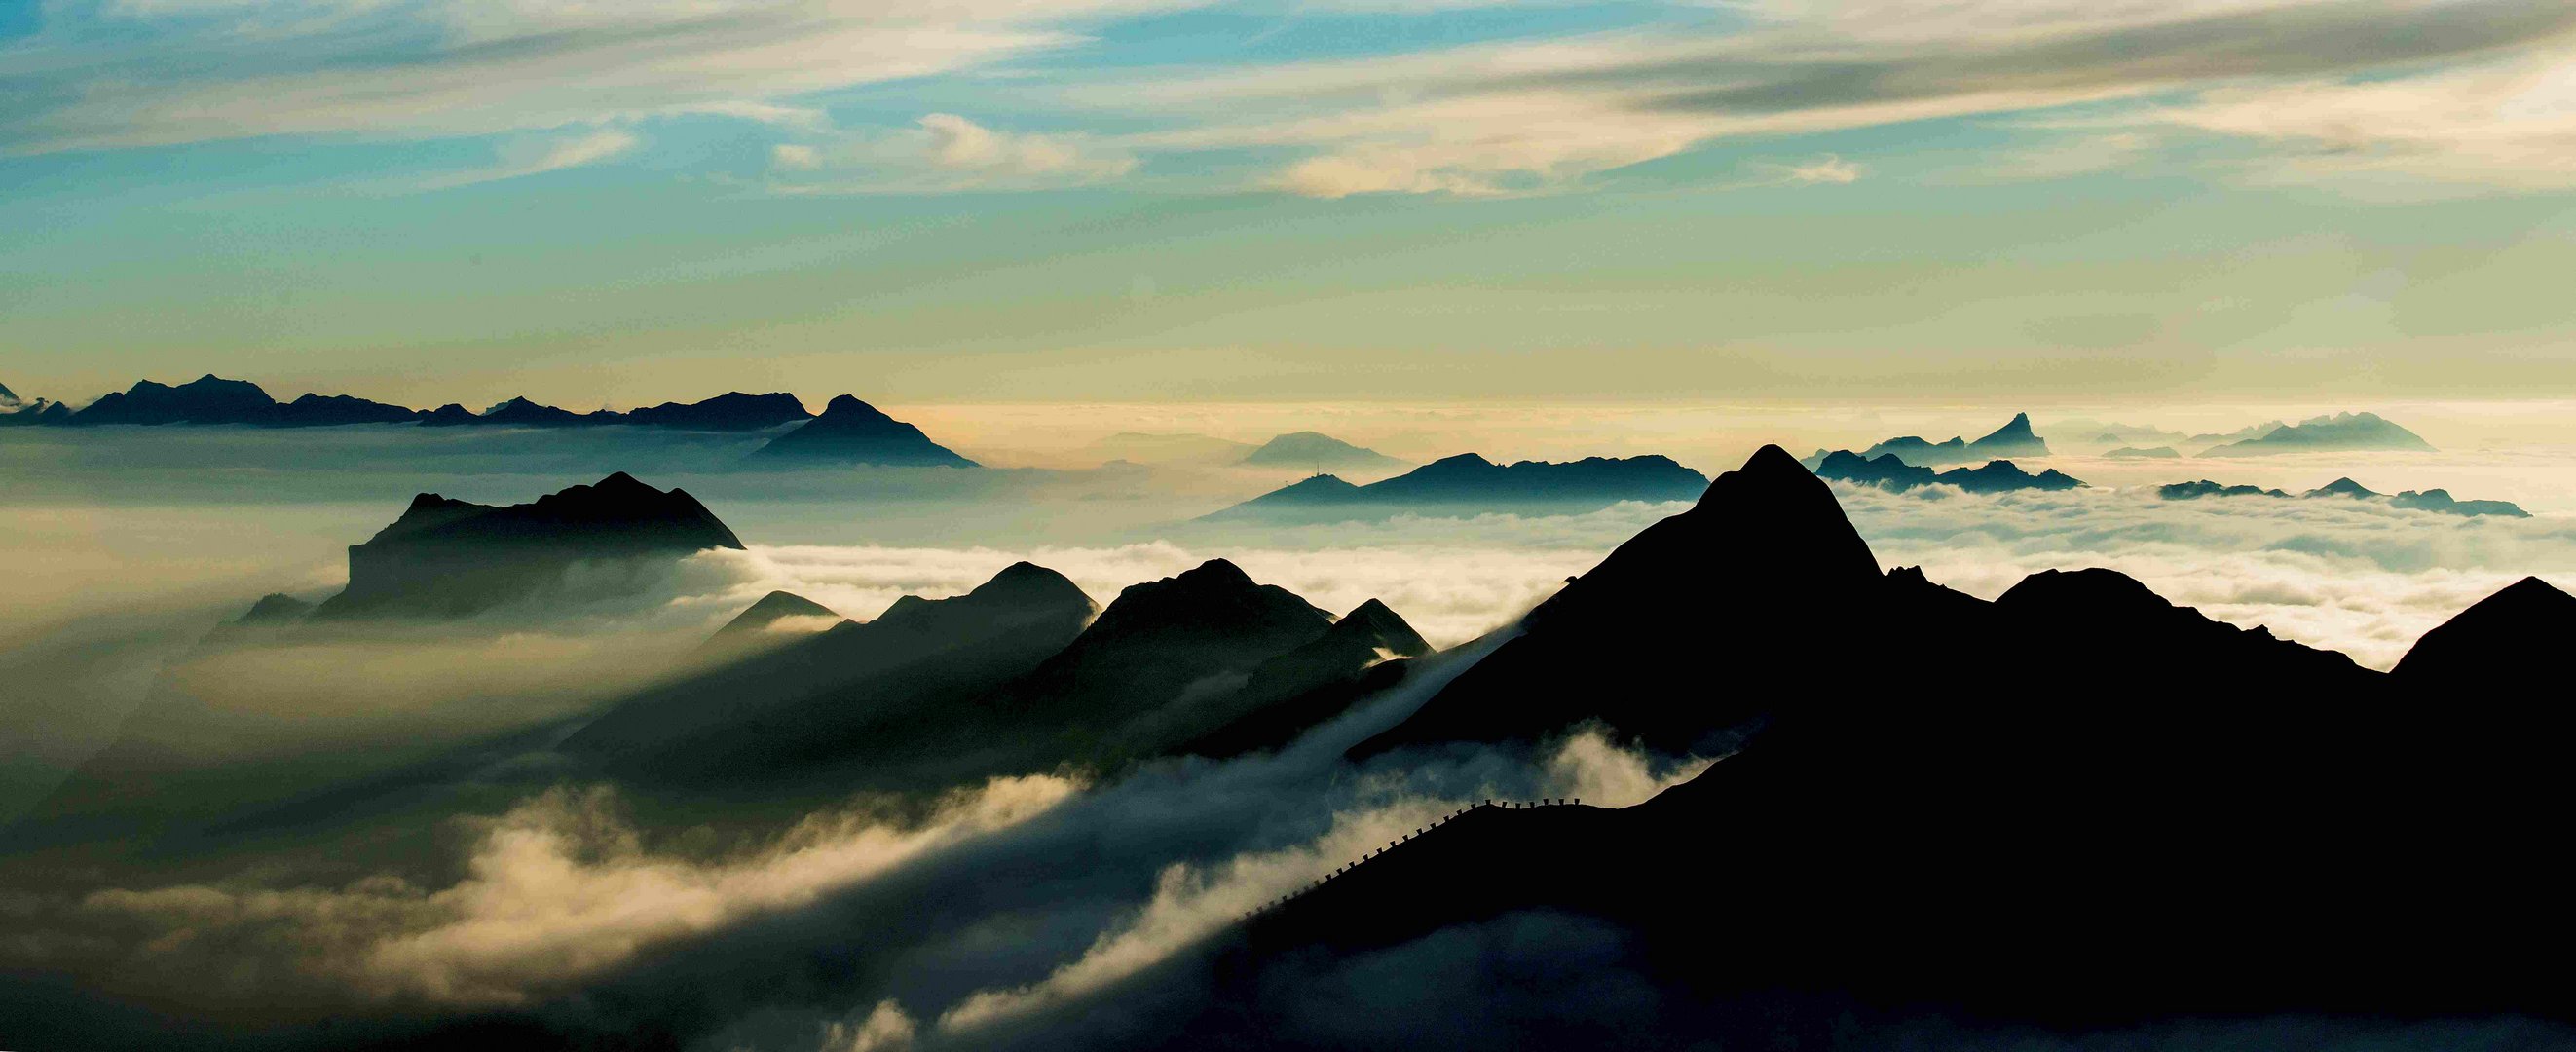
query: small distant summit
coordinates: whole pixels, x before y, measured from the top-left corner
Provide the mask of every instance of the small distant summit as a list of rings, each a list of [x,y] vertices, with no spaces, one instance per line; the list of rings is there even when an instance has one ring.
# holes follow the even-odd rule
[[[1860,454],[1864,460],[1874,460],[1883,456],[1894,456],[1908,464],[1924,467],[2019,457],[2047,456],[2050,451],[2045,441],[2034,433],[2027,413],[2016,413],[2006,424],[1974,442],[1956,436],[1944,442],[1934,443],[1917,436],[1902,436],[1874,444]]]
[[[2565,681],[2566,671],[2563,652],[2568,640],[2576,637],[2576,598],[2536,577],[2526,577],[2475,604],[2424,635],[2392,670],[2395,677],[2441,687],[2460,682],[2526,683],[2536,688]]]
[[[977,463],[931,441],[917,426],[896,420],[849,394],[834,396],[821,415],[771,440],[751,455],[755,461],[774,464],[977,467]]]
[[[2106,451],[2103,456],[2110,459],[2177,459],[2182,456],[2177,450],[2169,446],[2145,448],[2124,446]]]
[[[2408,490],[2392,495],[2375,492],[2346,476],[2322,486],[2297,495],[2297,499],[2344,499],[2384,501],[2398,508],[2467,517],[2493,516],[2511,518],[2528,518],[2531,514],[2513,502],[2492,500],[2457,500],[2446,489]],[[2158,488],[2158,497],[2167,500],[2251,496],[2286,499],[2294,496],[2282,490],[2243,485],[2227,486],[2205,479],[2191,482],[2164,485]]]
[[[1995,493],[2027,490],[2058,491],[2080,488],[2087,485],[2080,480],[2051,468],[2033,476],[2009,460],[1995,460],[1976,468],[1959,468],[1937,473],[1933,468],[1909,464],[1892,453],[1870,458],[1845,450],[1829,452],[1814,466],[1815,475],[1825,479],[1869,485],[1900,492],[1934,484],[1953,486],[1968,492]]]
[[[1240,463],[1257,466],[1306,468],[1320,474],[1327,469],[1365,469],[1397,466],[1404,462],[1368,448],[1356,446],[1315,431],[1298,431],[1277,436],[1245,456]]]
[[[782,622],[792,619],[829,619],[833,621],[845,620],[836,611],[798,595],[781,590],[768,593],[730,621],[715,634],[717,639],[757,635],[769,631]]]
[[[4,384],[0,384],[0,408],[15,408],[22,404],[20,397]]]
[[[577,563],[666,563],[704,550],[743,548],[735,534],[684,489],[658,490],[620,471],[590,485],[574,486],[525,504],[495,507],[425,493],[417,495],[399,518],[365,542],[349,548],[349,585],[314,611],[316,619],[363,617],[458,617],[549,590]]]
[[[1623,501],[1663,502],[1693,499],[1707,486],[1706,478],[1664,456],[1652,455],[1627,458],[1594,457],[1572,462],[1522,461],[1503,466],[1471,452],[1434,460],[1405,474],[1361,486],[1329,474],[1314,476],[1205,517],[1212,521],[1326,522],[1384,518],[1406,513],[1454,515],[1484,513],[1566,514],[1593,511]]]
[[[2369,412],[2318,416],[2295,424],[2275,427],[2259,435],[2212,447],[2200,455],[2209,457],[2259,456],[2279,453],[2329,451],[2434,451],[2434,447],[2414,432]]]

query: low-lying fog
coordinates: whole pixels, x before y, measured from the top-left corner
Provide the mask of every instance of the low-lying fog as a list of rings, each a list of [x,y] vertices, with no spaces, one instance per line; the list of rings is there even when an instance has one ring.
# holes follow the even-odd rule
[[[1460,646],[1503,626],[1642,527],[1684,506],[1628,503],[1581,515],[1424,518],[1281,528],[1191,521],[1301,475],[1201,461],[1099,464],[1078,450],[1113,429],[1222,432],[1313,427],[1414,460],[1471,449],[1499,458],[1661,452],[1713,476],[1768,439],[1802,453],[1902,434],[1980,434],[2002,420],[1991,413],[1735,413],[1700,431],[1684,411],[1505,415],[1484,410],[1355,411],[1333,422],[1271,414],[964,411],[909,416],[1001,469],[733,470],[760,438],[629,429],[432,433],[403,428],[0,430],[0,527],[12,555],[0,617],[0,822],[23,813],[123,733],[158,678],[182,678],[205,703],[259,716],[221,740],[186,740],[199,759],[350,758],[276,770],[340,779],[561,720],[663,675],[708,632],[771,590],[788,590],[865,621],[902,595],[954,596],[1022,558],[1063,572],[1097,601],[1219,556],[1336,613],[1381,598],[1438,647]],[[134,857],[41,845],[0,886],[0,968],[77,976],[82,989],[199,1017],[282,1024],[497,1010],[532,1011],[574,1031],[616,1029],[582,1013],[634,1011],[706,1048],[881,1048],[975,1042],[1051,1016],[1166,959],[1237,914],[1481,796],[1560,795],[1625,803],[1698,771],[1710,758],[1648,756],[1584,735],[1534,753],[1471,749],[1426,766],[1342,769],[1339,751],[1383,723],[1388,697],[1272,757],[1158,763],[1109,785],[1037,770],[915,799],[810,800],[796,819],[655,825],[610,784],[551,784],[502,753],[439,790],[322,834],[305,825],[210,838],[193,857]],[[1834,489],[1883,566],[1922,565],[1933,580],[1991,598],[2036,569],[2112,566],[2203,612],[2389,667],[2421,632],[2520,575],[2576,586],[2576,453],[2531,416],[2422,408],[2414,424],[2446,452],[2141,461],[2104,459],[2091,445],[2028,461],[2093,483],[2063,494]],[[270,591],[319,600],[344,580],[345,550],[395,518],[415,491],[510,504],[619,470],[697,495],[748,547],[690,558],[637,595],[540,610],[503,609],[455,627],[190,658],[196,640]],[[2157,499],[2154,485],[2200,478],[2302,491],[2344,475],[2383,492],[2428,488],[2523,504],[2535,518],[2461,518],[2346,500]],[[2217,429],[2277,416],[2195,410],[2140,422]],[[1023,878],[957,905],[952,882],[1000,867]],[[1488,932],[1581,951],[1583,930]],[[833,983],[799,971],[821,954],[834,957]],[[1904,626],[1817,625],[1855,636]]]

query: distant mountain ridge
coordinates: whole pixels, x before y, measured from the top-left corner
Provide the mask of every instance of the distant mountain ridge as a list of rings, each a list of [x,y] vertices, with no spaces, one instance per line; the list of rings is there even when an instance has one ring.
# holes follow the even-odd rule
[[[1571,462],[1522,461],[1502,466],[1470,452],[1441,459],[1407,473],[1366,485],[1356,485],[1329,474],[1315,476],[1205,517],[1210,521],[1258,520],[1323,522],[1358,517],[1385,517],[1403,513],[1454,514],[1461,512],[1568,512],[1596,510],[1624,500],[1658,502],[1689,499],[1706,485],[1707,478],[1659,454],[1626,458],[1593,457]]]
[[[2200,455],[2206,457],[2231,457],[2319,451],[2434,451],[2434,447],[2414,432],[2368,412],[2313,417],[2292,425],[2280,426],[2260,435],[2206,449]]]
[[[2008,460],[1995,460],[1976,468],[1957,468],[1944,472],[1908,463],[1893,454],[1883,454],[1870,459],[1846,450],[1829,452],[1813,469],[1820,478],[1876,486],[1900,492],[1934,484],[1953,486],[1968,492],[1995,493],[2027,490],[2058,491],[2084,487],[2086,483],[2051,468],[2033,476]]]
[[[1903,436],[1876,443],[1860,453],[1863,459],[1872,460],[1891,455],[1908,464],[1929,467],[1968,462],[2048,455],[2050,451],[2045,441],[2034,433],[2027,413],[2016,413],[2014,417],[1996,430],[1972,442],[1958,436],[1937,444],[1917,436]]]
[[[670,402],[626,412],[607,410],[577,413],[516,396],[481,414],[452,403],[433,410],[420,410],[344,395],[305,394],[290,402],[278,402],[256,383],[208,375],[175,386],[143,379],[124,391],[107,393],[78,411],[45,412],[46,419],[14,421],[77,425],[240,425],[262,427],[306,427],[417,422],[430,426],[493,426],[556,427],[630,425],[701,431],[757,431],[813,418],[792,394],[781,392],[755,395],[732,391],[697,403]],[[24,409],[6,416],[17,417],[35,409]]]
[[[2385,499],[2395,507],[2468,517],[2491,516],[2527,519],[2531,514],[2513,502],[2492,500],[2458,500],[2445,489],[2409,490],[2392,495],[2372,491],[2348,477],[2341,477],[2324,486],[2296,495],[2299,500],[2335,497],[2368,500]],[[2215,497],[2257,496],[2288,499],[2294,496],[2286,491],[2245,485],[2230,486],[2203,479],[2190,482],[2164,485],[2158,488],[2158,496],[2165,500],[2182,500]]]

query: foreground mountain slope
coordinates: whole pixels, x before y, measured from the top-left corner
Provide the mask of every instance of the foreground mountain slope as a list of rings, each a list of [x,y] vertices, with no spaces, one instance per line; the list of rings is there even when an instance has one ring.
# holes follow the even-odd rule
[[[2554,843],[2532,834],[2557,822],[2555,705],[2529,703],[2546,682],[2523,678],[2576,618],[2576,600],[2533,580],[2515,585],[2427,636],[2396,677],[2369,672],[2338,655],[2215,622],[2106,569],[2035,574],[1993,603],[1937,592],[1907,571],[1856,587],[1862,572],[1829,544],[1768,581],[1767,600],[1801,576],[1850,600],[1839,619],[1808,628],[1831,645],[1783,652],[1775,635],[1688,611],[1703,645],[1685,653],[1631,647],[1611,680],[1597,650],[1521,645],[1562,635],[1562,608],[1486,660],[1523,655],[1471,698],[1440,697],[1442,732],[1492,740],[1527,726],[1526,711],[1617,722],[1624,699],[1605,688],[1589,704],[1551,695],[1568,680],[1614,683],[1693,670],[1707,683],[1763,687],[1750,705],[1712,692],[1671,698],[1714,724],[1757,711],[1740,749],[1692,780],[1635,807],[1479,808],[1457,815],[1256,916],[1219,960],[1215,1005],[1172,1029],[1202,1043],[1262,1033],[1297,999],[1288,992],[1341,962],[1386,959],[1501,917],[1584,918],[1618,933],[1621,962],[1651,983],[1650,1010],[1670,1046],[1839,1047],[1859,1032],[1926,1018],[2076,1028],[2219,1016],[2328,1013],[2371,1017],[2509,1013],[2576,1018],[2554,980],[2494,951],[2498,939],[2550,946],[2576,932]],[[1697,579],[1693,527],[1635,539],[1550,605],[1619,568],[1622,580]],[[2391,689],[2413,678],[2491,704],[2426,706]],[[1628,628],[1655,600],[1631,590],[1621,603],[1585,605]],[[1683,585],[1670,590],[1726,612],[1727,596]],[[1725,508],[1719,490],[1758,465],[1722,477],[1694,514]]]

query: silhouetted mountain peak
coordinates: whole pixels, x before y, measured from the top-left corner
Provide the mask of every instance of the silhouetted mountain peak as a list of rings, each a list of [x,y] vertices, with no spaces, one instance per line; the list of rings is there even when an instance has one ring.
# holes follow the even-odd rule
[[[1319,432],[1301,431],[1277,436],[1243,457],[1243,464],[1291,466],[1373,466],[1398,464],[1402,462],[1374,450],[1353,445]]]
[[[257,600],[251,608],[231,623],[236,625],[255,626],[285,624],[301,619],[314,608],[314,604],[284,593],[271,593]]]
[[[2536,577],[2525,577],[2475,604],[2424,635],[2391,671],[2400,676],[2502,683],[2520,682],[2538,686],[2564,679],[2563,647],[2576,635],[2576,598]]]
[[[2016,413],[2006,424],[1977,441],[1981,443],[2000,441],[2020,441],[2031,440],[2035,438],[2030,420],[2026,413]]]
[[[758,637],[783,621],[791,619],[820,619],[843,620],[838,613],[811,600],[783,590],[768,593],[725,624],[711,637],[710,642],[720,644],[741,641]]]
[[[1259,584],[1233,562],[1220,558],[1207,561],[1176,576],[1129,586],[1104,610],[1087,635],[1114,636],[1131,632],[1181,628],[1196,634],[1218,634],[1236,627],[1274,625],[1282,621],[1311,622],[1317,635],[1330,626],[1332,617],[1279,586]]]
[[[1351,642],[1389,652],[1400,657],[1414,657],[1430,653],[1433,648],[1398,614],[1377,598],[1370,598],[1345,615],[1326,632],[1324,639]]]
[[[2306,494],[2310,497],[2328,495],[2359,497],[2379,496],[2349,477],[2340,477],[2335,480]]]
[[[597,560],[677,559],[704,549],[743,547],[734,533],[685,490],[660,491],[620,471],[593,484],[573,486],[525,504],[494,508],[427,493],[416,495],[401,517],[366,542],[350,548],[350,584],[342,594],[326,602],[317,613],[334,616],[363,612],[464,614],[549,587],[574,563]]]
[[[2134,578],[2106,567],[2074,570],[2044,570],[2024,577],[1995,601],[1998,606],[2007,609],[2081,610],[2135,614],[2174,610],[2174,605]]]
[[[844,393],[831,398],[822,414],[776,437],[753,454],[758,460],[903,466],[936,466],[975,467],[977,463],[931,441],[917,426],[896,420],[853,396]]]

